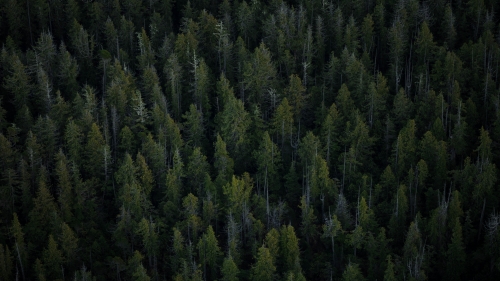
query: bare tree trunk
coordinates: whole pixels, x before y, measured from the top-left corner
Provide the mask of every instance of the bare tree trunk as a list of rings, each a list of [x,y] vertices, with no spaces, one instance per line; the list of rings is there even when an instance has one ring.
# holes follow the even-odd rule
[[[20,254],[19,247],[17,241],[15,242],[16,246],[16,249],[18,254],[18,258],[20,263],[22,276],[23,276],[23,281],[25,280],[25,276],[23,266],[22,260]]]

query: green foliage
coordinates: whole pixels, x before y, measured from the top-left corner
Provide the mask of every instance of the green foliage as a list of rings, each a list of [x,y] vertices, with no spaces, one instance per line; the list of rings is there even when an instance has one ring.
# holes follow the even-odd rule
[[[307,280],[417,280],[460,279],[485,280],[500,275],[499,186],[498,176],[500,123],[498,19],[493,14],[500,9],[498,1],[402,1],[282,1],[134,0],[90,1],[0,0],[0,245],[0,280],[15,280]]]
[[[252,280],[261,281],[267,281],[274,280],[274,276],[275,274],[276,268],[273,262],[273,259],[268,248],[263,246],[258,249],[258,254],[256,259],[256,263],[252,266]]]
[[[37,236],[31,236],[36,244],[40,247],[42,242],[43,244],[51,232],[54,227],[54,224],[57,222],[58,216],[54,198],[47,187],[46,179],[44,179],[43,174],[38,185],[38,190],[36,196],[33,200],[33,208],[29,214],[28,232],[31,234],[36,232]]]
[[[218,260],[221,255],[221,251],[218,245],[218,242],[211,225],[207,228],[207,232],[200,239],[197,246],[199,253],[200,261],[204,267],[206,272],[208,267],[210,274],[213,278],[216,274],[216,267]]]
[[[217,176],[216,181],[219,185],[223,186],[232,179],[233,173],[234,162],[227,152],[226,148],[226,144],[223,140],[219,134],[217,134],[215,145],[214,162],[214,167],[217,172]]]
[[[387,258],[387,269],[385,270],[384,277],[384,281],[393,281],[397,280],[394,268],[395,266],[390,255],[388,255]]]
[[[204,132],[204,128],[202,111],[198,110],[194,104],[190,104],[189,111],[182,117],[186,120],[184,124],[185,128],[186,135],[185,140],[186,138],[186,144],[194,147],[201,146],[203,142]]]
[[[1,243],[0,245],[0,276],[5,280],[9,280],[12,278],[13,272],[13,258],[10,251],[8,246],[4,247]]]
[[[58,248],[56,243],[52,235],[49,235],[48,247],[44,249],[42,256],[42,261],[45,268],[45,273],[47,278],[53,279],[57,279],[61,275],[60,266],[63,261],[62,252]]]
[[[349,263],[344,271],[342,275],[342,280],[346,281],[361,280],[365,280],[365,279],[360,270],[358,264]]]
[[[61,234],[59,238],[59,243],[61,247],[62,252],[64,255],[64,261],[69,264],[71,264],[71,262],[75,260],[75,255],[77,251],[78,247],[78,239],[74,232],[67,224],[63,222],[61,226]]]
[[[225,281],[237,281],[239,280],[238,276],[240,271],[236,265],[231,257],[230,256],[226,258],[225,257],[222,267],[221,271],[222,273],[222,280]]]
[[[281,146],[283,147],[285,139],[289,139],[290,143],[292,143],[292,134],[294,130],[294,124],[292,107],[288,104],[288,100],[285,96],[280,105],[276,109],[272,122],[273,130],[277,135],[281,136]]]
[[[87,140],[85,148],[86,160],[86,169],[91,176],[100,178],[104,174],[105,164],[105,150],[110,151],[106,144],[103,136],[100,129],[96,123],[92,123],[91,129],[87,136]]]
[[[465,248],[463,243],[462,232],[462,227],[459,218],[456,218],[455,225],[453,229],[451,241],[448,246],[448,249],[446,255],[447,258],[446,275],[448,279],[460,280],[460,278],[463,272],[463,268],[465,261],[466,257]]]
[[[248,112],[245,110],[243,102],[233,96],[229,98],[226,104],[224,104],[224,110],[219,113],[219,120],[218,125],[221,136],[225,141],[229,152],[234,155],[241,155],[244,151],[246,135],[250,125],[250,120]]]
[[[281,264],[284,272],[291,271],[297,274],[301,272],[300,257],[299,241],[295,233],[293,226],[289,225],[287,226],[282,226],[280,230],[280,250]]]

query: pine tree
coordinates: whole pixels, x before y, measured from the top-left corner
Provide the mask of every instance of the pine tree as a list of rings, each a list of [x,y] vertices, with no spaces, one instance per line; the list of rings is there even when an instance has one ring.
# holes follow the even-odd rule
[[[64,258],[63,259],[64,263],[70,266],[70,268],[77,259],[76,255],[78,250],[78,245],[79,239],[69,225],[68,226],[64,221],[61,225],[61,233],[59,237],[59,244],[61,248],[62,252]]]
[[[226,148],[226,144],[222,138],[219,134],[217,134],[216,141],[214,145],[215,146],[214,161],[214,167],[217,171],[216,183],[217,183],[221,186],[223,186],[231,180],[233,173],[234,162],[227,152]]]
[[[276,179],[278,174],[280,170],[281,161],[281,157],[280,152],[278,148],[272,141],[267,131],[266,131],[260,144],[258,150],[254,151],[254,157],[256,161],[257,167],[257,187],[260,193],[261,185],[266,198],[266,213],[268,217],[268,224],[269,222],[269,217],[270,213],[269,204],[269,189],[271,188],[272,191],[276,191],[279,187],[279,183]]]
[[[61,269],[61,264],[63,263],[63,259],[62,252],[58,249],[57,244],[52,235],[49,235],[48,247],[44,249],[42,256],[42,261],[45,267],[46,277],[51,279],[55,279],[60,278],[62,274]]]
[[[222,267],[221,271],[222,275],[222,280],[225,281],[238,281],[239,279],[238,277],[240,272],[237,266],[233,260],[231,256],[225,258]]]
[[[294,118],[292,108],[289,103],[287,98],[285,97],[282,101],[280,105],[276,108],[272,123],[273,130],[277,135],[281,136],[281,147],[284,147],[285,139],[292,144],[292,135],[294,131]]]
[[[403,247],[403,261],[408,265],[407,268],[409,271],[410,277],[416,280],[426,280],[425,272],[422,267],[423,267],[423,262],[425,251],[422,244],[421,235],[418,224],[418,221],[413,221],[410,225],[406,236],[406,240]]]
[[[216,268],[217,263],[220,255],[222,254],[219,245],[218,247],[218,242],[212,227],[211,224],[207,229],[207,231],[200,240],[197,247],[199,251],[200,260],[203,265],[204,270],[205,274],[213,278],[217,275]],[[208,271],[211,274],[207,274]]]
[[[281,263],[279,264],[283,267],[283,272],[291,271],[297,274],[301,272],[300,257],[299,241],[295,233],[293,226],[289,225],[287,226],[283,225],[280,230],[280,257]]]
[[[219,120],[218,125],[221,136],[225,141],[229,152],[235,156],[238,155],[241,157],[245,147],[246,135],[249,128],[250,122],[249,114],[245,109],[242,101],[234,97],[230,97],[228,101],[224,106],[224,110],[219,113]]]
[[[340,134],[341,118],[334,102],[329,109],[321,128],[321,142],[325,145],[326,157],[325,159],[330,166],[336,166],[332,162],[337,159],[340,147],[339,146],[339,138]]]
[[[24,234],[16,213],[14,213],[13,218],[11,230],[11,234],[14,240],[15,250],[16,262],[19,266],[23,279],[25,279],[25,270],[28,270],[27,266],[27,250],[24,239]]]
[[[289,77],[289,84],[285,91],[285,96],[288,100],[292,109],[292,115],[296,118],[296,122],[300,121],[300,117],[303,110],[306,106],[306,101],[307,97],[306,93],[306,89],[303,84],[303,81],[296,75],[294,74]]]
[[[386,259],[387,261],[387,269],[385,270],[384,277],[384,281],[396,281],[397,279],[394,270],[395,265],[394,264],[392,261],[391,255],[388,255]]]
[[[387,80],[382,73],[379,72],[376,77],[375,81],[371,82],[367,89],[369,94],[366,98],[368,102],[369,107],[368,114],[369,112],[368,121],[371,129],[375,125],[380,128],[383,122],[383,115],[386,111],[386,105],[388,97],[389,92],[389,88],[387,84]]]
[[[274,265],[272,257],[268,248],[263,246],[258,249],[258,254],[256,259],[256,263],[252,266],[252,279],[258,281],[269,281],[274,280],[274,276],[276,269],[275,265]]]
[[[91,129],[87,136],[87,142],[85,148],[86,159],[86,163],[85,167],[90,176],[98,178],[102,178],[102,175],[104,175],[104,153],[106,145],[105,141],[100,129],[96,123],[92,123]]]
[[[183,70],[176,55],[172,55],[168,60],[163,71],[164,71],[168,81],[167,88],[170,92],[172,105],[173,113],[174,118],[178,119],[180,116],[182,103],[181,86],[183,72],[181,71]]]
[[[459,218],[456,218],[453,229],[451,241],[448,246],[448,249],[446,253],[446,278],[449,280],[460,280],[463,272],[464,272],[464,266],[466,258],[466,254],[462,236],[462,227]]]
[[[172,254],[170,261],[170,266],[171,270],[175,273],[179,271],[182,264],[185,258],[185,251],[184,238],[181,233],[178,229],[174,227],[173,229],[171,250]]]
[[[3,280],[10,280],[12,279],[13,269],[13,258],[10,251],[8,246],[6,244],[5,248],[1,243],[0,245],[0,278],[1,276]]]
[[[2,207],[3,205],[4,210],[9,210],[9,214],[14,211],[14,204],[16,197],[15,191],[15,187],[17,180],[16,171],[14,170],[13,161],[16,157],[16,153],[15,148],[9,140],[2,134],[0,134],[0,159],[3,159],[3,163],[0,164],[0,170],[1,168],[0,177],[0,194],[4,197],[0,200]]]
[[[20,111],[23,105],[28,105],[28,99],[31,92],[30,78],[29,77],[25,66],[16,55],[11,60],[11,75],[7,76],[4,80],[5,81],[3,85],[7,91],[11,93],[13,98],[14,104],[17,110]]]
[[[183,211],[185,219],[185,225],[187,229],[186,231],[188,235],[188,241],[195,241],[198,239],[198,235],[201,230],[201,218],[198,216],[199,212],[199,203],[198,197],[190,193],[182,199],[182,203]]]
[[[198,147],[203,147],[204,141],[203,143],[205,127],[203,119],[203,112],[197,109],[195,105],[191,104],[189,108],[189,111],[184,114],[183,117],[186,121],[184,122],[185,132],[185,136],[186,144],[193,148]]]
[[[138,232],[142,237],[142,244],[146,253],[147,253],[150,268],[156,271],[158,250],[159,246],[159,239],[157,229],[155,231],[156,225],[153,221],[149,221],[144,218],[142,218],[138,225]]]
[[[40,246],[46,241],[47,237],[52,231],[53,227],[56,222],[58,218],[57,213],[54,197],[50,192],[47,186],[46,179],[44,179],[42,174],[42,177],[39,182],[39,187],[36,196],[33,200],[33,208],[29,214],[28,232],[36,245]]]
[[[366,279],[364,277],[362,274],[358,264],[350,263],[349,263],[344,271],[342,275],[342,280],[346,281],[350,281],[359,280],[361,281]]]
[[[61,149],[57,156],[56,171],[58,178],[58,184],[59,194],[58,201],[61,212],[61,218],[66,222],[71,222],[73,218],[73,211],[72,213],[73,205],[73,190],[70,173],[68,169],[68,165],[67,160]]]
[[[203,192],[206,188],[202,188],[204,187],[206,177],[209,176],[209,165],[207,161],[207,157],[202,154],[200,147],[196,147],[193,151],[193,153],[189,156],[188,163],[186,171],[186,176],[188,180],[190,186],[190,190],[201,196],[202,196]]]
[[[271,57],[272,55],[269,49],[265,45],[263,42],[255,50],[249,61],[245,62],[243,67],[244,85],[244,89],[250,91],[247,97],[242,97],[243,101],[247,100],[254,104],[260,104],[264,113],[268,112],[270,100],[266,95],[269,91],[275,87],[277,73]]]
[[[332,251],[332,268],[334,268],[335,264],[335,239],[342,230],[342,226],[335,213],[332,217],[325,220],[325,224],[323,226],[323,237],[328,237],[331,239]]]
[[[199,59],[197,58],[195,53],[193,57],[193,61],[191,62],[192,68],[192,89],[193,95],[192,99],[197,108],[201,112],[202,116],[208,117],[210,108],[209,98],[210,82],[210,70],[208,66],[203,58]]]

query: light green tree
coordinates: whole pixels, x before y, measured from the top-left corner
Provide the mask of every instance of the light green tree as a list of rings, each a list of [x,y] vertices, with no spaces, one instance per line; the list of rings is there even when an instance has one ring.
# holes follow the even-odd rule
[[[256,261],[252,268],[252,279],[256,281],[269,281],[274,280],[276,268],[273,262],[273,259],[270,252],[268,248],[261,246],[258,250]]]
[[[295,233],[294,227],[290,225],[287,226],[283,225],[280,230],[280,257],[282,268],[284,272],[291,271],[297,274],[301,272],[299,240]]]
[[[237,266],[233,260],[231,256],[225,258],[222,267],[221,271],[222,275],[222,280],[225,281],[238,281],[239,279],[238,277],[240,272]]]
[[[360,281],[365,280],[365,279],[360,269],[358,264],[353,263],[349,263],[344,271],[342,275],[342,280],[345,281],[351,281],[358,280]]]
[[[384,274],[384,281],[395,281],[397,280],[394,269],[395,266],[393,262],[392,263],[392,259],[391,255],[388,255],[386,259],[387,261],[387,267]]]

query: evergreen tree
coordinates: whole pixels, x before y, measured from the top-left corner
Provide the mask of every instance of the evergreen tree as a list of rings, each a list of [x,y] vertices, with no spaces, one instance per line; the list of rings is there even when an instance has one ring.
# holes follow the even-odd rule
[[[210,276],[212,277],[216,276],[216,267],[219,257],[221,254],[220,248],[219,248],[217,239],[216,238],[211,224],[207,229],[207,231],[200,240],[197,247],[198,247],[200,259],[204,269],[203,272],[210,272]]]
[[[45,241],[54,228],[54,224],[57,222],[58,216],[54,198],[47,186],[46,180],[42,173],[38,186],[38,190],[36,196],[33,200],[33,208],[29,214],[28,232],[32,240],[37,246],[41,246]],[[36,232],[36,236],[32,234]]]
[[[11,74],[5,78],[3,86],[7,91],[11,93],[13,100],[14,105],[19,112],[24,105],[28,105],[28,100],[31,90],[30,79],[27,73],[26,67],[20,60],[16,55],[11,60]]]
[[[78,250],[78,239],[73,230],[67,224],[63,222],[61,226],[61,233],[59,239],[59,243],[61,247],[62,252],[64,259],[63,257],[63,262],[71,267],[73,263],[77,260],[76,256],[75,256]]]
[[[342,280],[348,281],[355,280],[365,280],[365,279],[360,270],[358,264],[349,263],[344,271],[342,276]]]
[[[0,245],[0,276],[5,280],[10,280],[13,273],[13,258],[10,251],[8,246],[4,247],[1,243]]]
[[[463,243],[462,232],[462,227],[459,218],[456,218],[455,225],[453,229],[451,241],[448,246],[448,249],[446,255],[447,260],[446,271],[446,278],[449,279],[460,280],[463,272],[463,267],[466,257],[465,248]]]
[[[45,268],[45,274],[47,278],[55,279],[60,278],[62,274],[61,270],[61,266],[63,259],[62,252],[58,249],[57,244],[54,239],[52,235],[49,235],[48,247],[44,249],[42,256],[42,261]]]
[[[287,226],[282,226],[280,232],[280,248],[281,264],[284,272],[291,271],[298,275],[301,271],[300,258],[300,251],[298,243],[299,241],[295,234],[293,226],[289,225]]]
[[[252,266],[252,279],[257,281],[261,281],[274,280],[274,276],[276,269],[275,265],[274,265],[272,257],[268,248],[263,246],[258,249],[258,255],[256,259],[256,263]]]
[[[238,281],[239,270],[237,266],[234,262],[232,258],[230,256],[226,258],[225,257],[222,267],[221,271],[222,273],[222,280],[225,281]]]
[[[11,234],[14,240],[15,249],[16,257],[16,263],[20,268],[23,279],[25,279],[25,270],[28,271],[27,264],[27,250],[24,238],[24,234],[16,213],[14,213],[13,218],[11,230]]]

